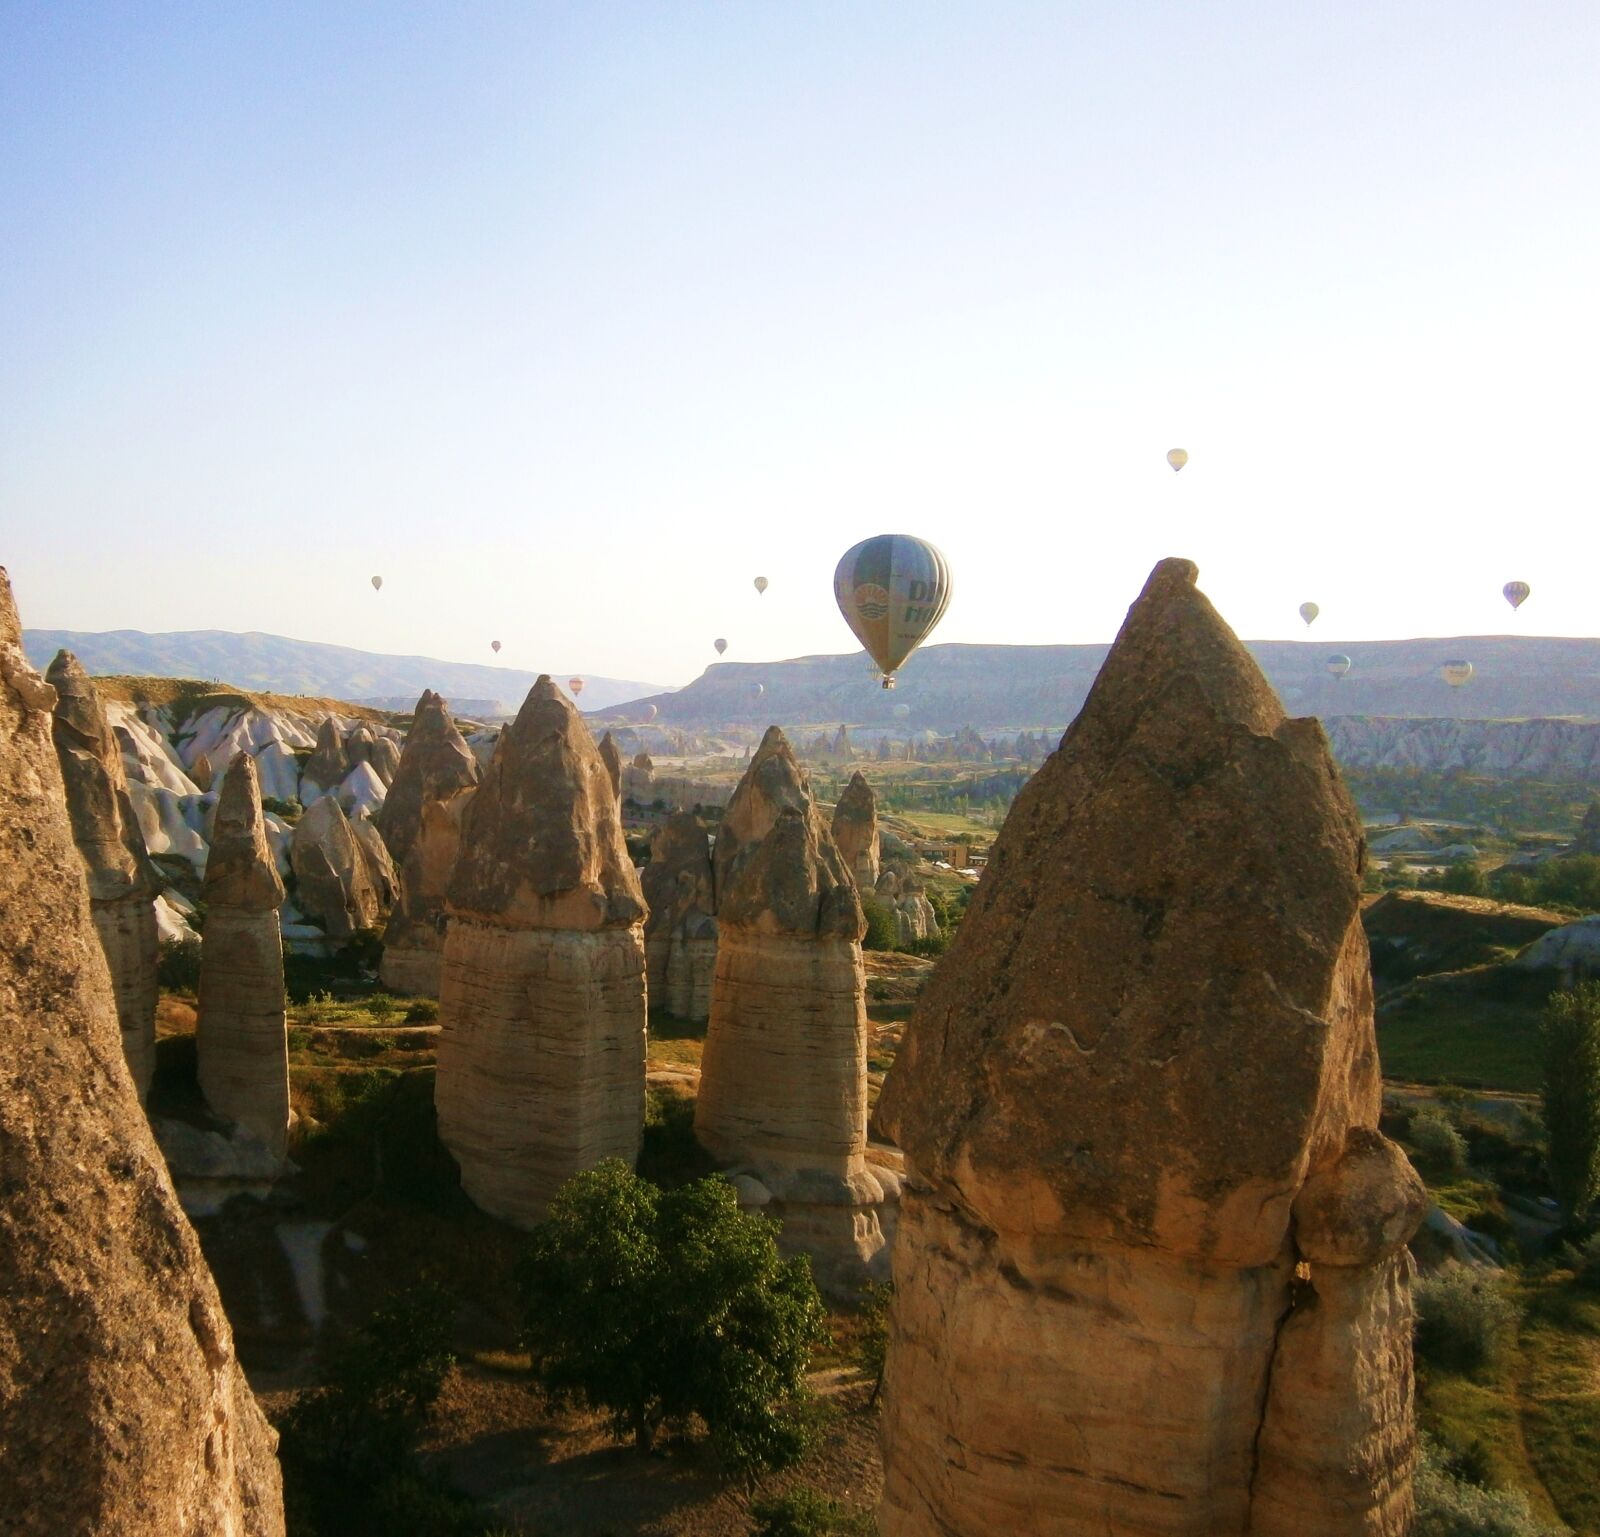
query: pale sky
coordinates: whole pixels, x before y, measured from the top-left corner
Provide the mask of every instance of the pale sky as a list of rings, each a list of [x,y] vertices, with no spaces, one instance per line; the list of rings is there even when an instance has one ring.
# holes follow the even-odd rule
[[[1600,491],[1600,3],[1521,0],[1012,3],[767,3],[80,4],[0,2],[0,553],[32,627],[259,630],[386,651],[501,663],[685,683],[730,639],[729,661],[854,649],[830,594],[836,558],[860,537],[902,531],[934,540],[952,562],[955,596],[935,640],[1032,643],[1107,640],[1155,559],[1187,554],[1224,615],[1248,638],[1303,636],[1297,604],[1319,601],[1318,640],[1493,632],[1597,634],[1596,527]],[[1515,617],[1499,595],[1512,577],[1535,590]]]

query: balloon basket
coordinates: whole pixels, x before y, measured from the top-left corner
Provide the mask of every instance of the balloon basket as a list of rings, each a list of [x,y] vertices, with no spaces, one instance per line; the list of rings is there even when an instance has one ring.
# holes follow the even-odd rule
[[[885,675],[882,680],[881,687],[885,690],[892,690],[895,686],[895,682],[892,676]]]

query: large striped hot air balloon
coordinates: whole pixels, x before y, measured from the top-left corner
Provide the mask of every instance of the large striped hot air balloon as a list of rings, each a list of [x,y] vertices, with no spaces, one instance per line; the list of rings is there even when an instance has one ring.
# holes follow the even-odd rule
[[[841,613],[882,674],[882,687],[893,688],[894,674],[939,622],[949,603],[951,592],[950,568],[941,552],[929,542],[905,534],[886,534],[869,538],[851,548],[841,559],[834,575],[835,594]]]
[[[1327,657],[1326,668],[1330,675],[1336,679],[1342,678],[1351,670],[1352,664],[1351,658],[1342,654],[1335,654]]]
[[[1531,593],[1531,589],[1528,583],[1521,581],[1507,582],[1503,588],[1503,595],[1514,610],[1518,609]]]

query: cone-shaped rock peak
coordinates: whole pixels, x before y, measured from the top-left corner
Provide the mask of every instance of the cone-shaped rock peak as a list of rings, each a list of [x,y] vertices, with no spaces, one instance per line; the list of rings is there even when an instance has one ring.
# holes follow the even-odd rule
[[[212,839],[205,872],[206,903],[251,911],[276,910],[286,895],[267,841],[256,764],[247,752],[237,752],[224,775],[214,817]]]
[[[481,775],[477,760],[456,726],[442,697],[426,691],[419,702],[393,779],[376,822],[396,866],[403,866],[417,837],[425,806],[431,801],[446,799],[458,790],[477,784]]]

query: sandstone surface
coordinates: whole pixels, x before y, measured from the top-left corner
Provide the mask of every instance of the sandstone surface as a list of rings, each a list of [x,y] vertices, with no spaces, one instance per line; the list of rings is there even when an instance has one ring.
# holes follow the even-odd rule
[[[45,677],[56,692],[52,731],[73,837],[87,870],[91,917],[109,967],[124,1052],[138,1095],[145,1098],[154,1066],[159,947],[155,902],[161,885],[150,863],[127,783],[121,752],[94,686],[75,657],[64,650],[57,655]]]
[[[881,871],[875,795],[868,780],[857,770],[839,797],[832,822],[832,836],[861,893],[873,893]]]
[[[458,791],[476,785],[481,777],[478,761],[456,727],[443,698],[426,690],[418,702],[400,760],[376,823],[396,865],[402,872],[421,826],[424,809],[429,803],[447,799]]]
[[[414,836],[400,876],[400,895],[384,935],[384,951],[380,966],[380,979],[390,991],[438,998],[440,990],[442,961],[447,920],[445,899],[459,849],[462,822],[476,787],[468,786],[424,803],[419,831]]]
[[[1285,1537],[1403,1537],[1411,1529],[1414,1462],[1408,1240],[1427,1201],[1405,1158],[1376,1131],[1381,1097],[1366,943],[1360,922],[1361,825],[1314,720],[1287,720],[1256,665],[1196,588],[1190,562],[1157,566],[1063,744],[1017,798],[952,949],[923,992],[879,1104],[878,1123],[906,1152],[884,1412],[883,1537],[964,1537],[993,1532]]]
[[[540,677],[502,739],[463,817],[459,853],[448,885],[436,1094],[440,1134],[460,1164],[464,1189],[485,1211],[523,1226],[540,1221],[553,1194],[569,1176],[612,1156],[633,1162],[642,1138],[645,1076],[646,1000],[642,893],[623,838],[619,805],[609,774],[580,715],[548,677]]]
[[[705,822],[691,812],[674,813],[658,830],[651,844],[651,857],[641,874],[641,887],[649,912],[644,933],[650,1003],[679,1019],[698,1022],[709,1018],[718,935],[709,834]]]
[[[126,1537],[280,1537],[284,1529],[275,1439],[237,1366],[231,1332],[195,1236],[179,1207],[124,1062],[109,971],[91,920],[84,866],[69,829],[62,778],[51,736],[52,689],[22,660],[18,622],[6,576],[0,571],[0,909],[7,915],[0,944],[0,1171],[0,1296],[5,1299],[0,1355],[0,1527],[21,1537],[103,1533]]]
[[[621,752],[609,730],[603,736],[599,745],[599,753],[619,799],[622,793],[623,766]]]
[[[315,747],[302,772],[303,798],[308,804],[316,791],[327,792],[338,787],[352,769],[353,765],[345,749],[343,736],[339,722],[331,716],[323,720],[317,732]]]
[[[207,911],[203,939],[196,1048],[200,1086],[210,1108],[254,1134],[280,1159],[284,1154],[290,1117],[283,963],[278,909],[285,892],[267,844],[254,759],[240,751],[225,772],[218,802],[204,888]]]
[[[329,938],[344,939],[376,925],[385,910],[379,890],[372,876],[371,862],[337,798],[331,795],[320,798],[307,807],[293,833],[289,852],[296,883],[296,905],[303,914],[321,923]]]

